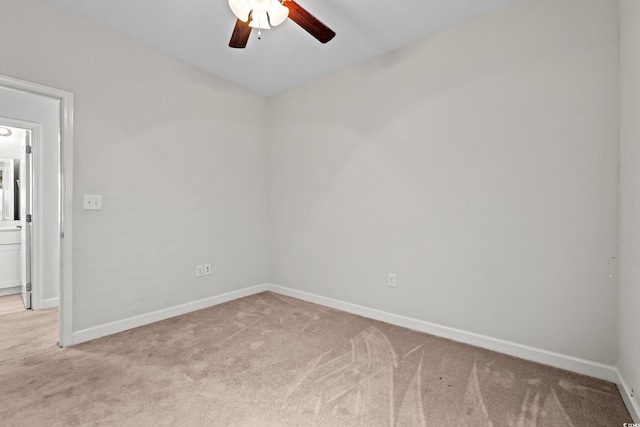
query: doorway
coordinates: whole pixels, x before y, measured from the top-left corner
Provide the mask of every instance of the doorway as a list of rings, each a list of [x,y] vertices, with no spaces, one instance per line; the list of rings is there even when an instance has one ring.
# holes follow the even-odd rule
[[[32,134],[40,135],[37,131],[37,125],[5,118],[0,118],[0,296],[16,294],[21,294],[24,307],[28,309],[32,308],[31,252],[32,240],[32,157]]]
[[[17,127],[31,129],[32,161],[32,213],[31,223],[33,227],[31,258],[31,307],[36,310],[58,306],[59,345],[63,347],[73,345],[72,301],[72,205],[73,129],[72,125],[73,109],[73,95],[69,92],[10,77],[0,75],[0,116],[7,125]]]

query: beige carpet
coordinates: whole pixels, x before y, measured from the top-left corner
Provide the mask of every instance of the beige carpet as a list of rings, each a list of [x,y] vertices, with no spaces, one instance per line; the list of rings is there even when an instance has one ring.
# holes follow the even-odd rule
[[[20,295],[0,296],[0,371],[4,373],[2,364],[22,358],[29,355],[37,355],[44,352],[57,350],[58,334],[57,309],[50,310],[32,311],[25,309]],[[0,426],[2,426],[2,407],[5,403],[3,392],[4,386],[3,380],[4,376],[0,373]]]
[[[28,354],[12,346],[0,347],[2,353],[8,350],[12,355],[0,359],[0,426],[342,426],[619,426],[632,421],[614,384],[563,371],[271,293],[263,293],[65,349],[55,349],[56,333],[55,312],[47,311],[50,322],[50,346],[35,345]],[[13,335],[25,333],[22,329],[13,330],[15,312],[2,317],[1,339],[16,343]],[[43,317],[29,317],[40,323]]]

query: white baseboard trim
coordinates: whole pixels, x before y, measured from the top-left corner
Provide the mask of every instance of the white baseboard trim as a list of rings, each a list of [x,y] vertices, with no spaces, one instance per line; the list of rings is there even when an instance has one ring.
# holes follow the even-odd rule
[[[19,284],[18,286],[8,287],[4,288],[0,287],[0,296],[4,296],[16,294],[20,294],[21,292],[21,287]]]
[[[635,424],[636,423],[640,423],[640,406],[635,398],[631,394],[631,389],[626,382],[622,376],[618,369],[616,369],[617,377],[617,383],[619,391],[628,410]]]
[[[131,329],[148,324],[202,309],[247,296],[266,291],[268,285],[263,284],[199,300],[129,318],[73,332],[72,337],[72,345]]]
[[[275,293],[326,306],[354,314],[441,337],[510,355],[516,357],[594,377],[616,383],[618,379],[617,369],[613,366],[536,348],[486,336],[435,324],[420,320],[365,307],[273,284],[267,284],[267,289]]]
[[[21,288],[22,284],[20,280],[10,280],[12,281],[8,281],[0,282],[0,291],[6,289],[6,288],[10,288],[12,289],[16,287]]]
[[[55,297],[57,298],[46,299],[42,300],[39,309],[46,309],[55,308],[59,306],[59,298]]]

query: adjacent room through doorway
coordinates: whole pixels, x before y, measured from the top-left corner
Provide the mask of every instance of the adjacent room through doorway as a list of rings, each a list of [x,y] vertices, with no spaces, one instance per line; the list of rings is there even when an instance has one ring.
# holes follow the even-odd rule
[[[21,294],[24,309],[31,309],[32,282],[31,278],[32,194],[31,129],[16,127],[5,124],[9,120],[0,118],[0,296]]]

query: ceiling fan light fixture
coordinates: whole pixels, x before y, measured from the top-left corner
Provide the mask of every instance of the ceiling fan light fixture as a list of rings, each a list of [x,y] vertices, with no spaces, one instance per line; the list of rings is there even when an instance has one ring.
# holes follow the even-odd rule
[[[286,20],[289,14],[289,9],[281,4],[279,1],[272,1],[272,4],[267,12],[269,17],[269,21],[272,26],[277,26]]]
[[[269,29],[271,28],[269,24],[268,18],[266,12],[256,12],[254,9],[252,12],[252,19],[248,26],[261,29]]]
[[[327,43],[335,37],[336,33],[303,8],[294,0],[228,0],[230,6],[237,18],[229,43],[229,47],[242,50],[246,47],[253,28],[258,28],[257,35],[259,40],[261,37],[261,29],[267,29],[282,24],[287,18],[293,21],[321,43]],[[250,20],[247,24],[246,18]]]
[[[251,9],[249,4],[247,0],[228,0],[228,3],[232,11],[237,18],[246,23],[248,20]]]
[[[248,0],[249,8],[253,11],[254,15],[256,13],[265,13],[270,9],[272,2],[272,0]]]

